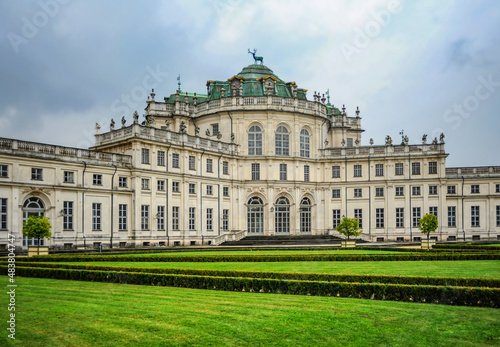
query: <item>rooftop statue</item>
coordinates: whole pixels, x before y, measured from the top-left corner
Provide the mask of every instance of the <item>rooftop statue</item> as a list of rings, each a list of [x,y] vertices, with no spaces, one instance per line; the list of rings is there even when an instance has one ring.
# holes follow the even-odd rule
[[[254,51],[252,53],[249,48],[247,53],[252,54],[252,55],[254,59],[254,64],[257,64],[258,61],[260,61],[260,64],[263,65],[263,57],[256,56],[255,54],[257,51],[254,47]]]

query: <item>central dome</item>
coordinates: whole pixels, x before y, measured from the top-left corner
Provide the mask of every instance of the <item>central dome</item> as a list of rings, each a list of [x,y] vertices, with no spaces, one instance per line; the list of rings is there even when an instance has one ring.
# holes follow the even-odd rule
[[[271,69],[266,66],[262,65],[252,64],[242,69],[242,71],[235,76],[246,78],[244,79],[249,80],[258,80],[264,77],[271,76],[275,78],[278,82],[284,83],[281,79],[277,77]]]

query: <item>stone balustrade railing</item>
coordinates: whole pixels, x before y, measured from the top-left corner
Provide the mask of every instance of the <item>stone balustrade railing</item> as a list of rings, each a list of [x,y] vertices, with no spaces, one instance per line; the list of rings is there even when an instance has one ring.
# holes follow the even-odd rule
[[[445,155],[444,144],[431,145],[425,144],[427,145],[419,145],[373,146],[340,147],[321,149],[319,151],[321,157],[326,158],[343,158],[368,157],[366,156],[375,157],[401,156],[438,155]]]
[[[21,156],[39,157],[45,159],[63,160],[71,162],[77,162],[86,161],[84,162],[100,165],[108,165],[113,164],[119,166],[126,166],[132,164],[131,156],[127,155],[97,151],[68,147],[31,142],[4,138],[0,138],[0,153],[4,153],[13,154]]]
[[[483,167],[474,167],[452,168],[446,168],[446,178],[460,178],[465,177],[463,178],[480,177],[500,177],[500,166],[487,166]]]

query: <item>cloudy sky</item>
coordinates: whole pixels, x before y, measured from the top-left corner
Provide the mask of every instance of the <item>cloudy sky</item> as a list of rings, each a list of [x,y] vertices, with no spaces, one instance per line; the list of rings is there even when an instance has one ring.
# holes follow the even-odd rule
[[[315,91],[323,93],[329,88],[332,103],[339,107],[344,103],[350,116],[359,105],[364,129],[363,146],[373,137],[375,144],[383,144],[386,134],[397,140],[402,129],[413,143],[420,143],[424,132],[431,138],[445,132],[449,166],[500,165],[500,2],[496,0],[432,0],[410,1],[384,0],[336,1],[194,0],[186,1],[62,0],[12,1],[2,0],[0,4],[0,85],[0,136],[77,147],[88,147],[93,143],[94,123],[99,122],[107,130],[110,118],[117,120],[123,115],[130,121],[134,109],[143,114],[146,89],[153,87],[160,98],[174,92],[177,86],[177,75],[181,75],[183,91],[206,93],[206,80],[229,78],[254,61],[246,50],[257,48],[266,65],[285,81],[294,81],[301,87],[309,90],[309,100]]]

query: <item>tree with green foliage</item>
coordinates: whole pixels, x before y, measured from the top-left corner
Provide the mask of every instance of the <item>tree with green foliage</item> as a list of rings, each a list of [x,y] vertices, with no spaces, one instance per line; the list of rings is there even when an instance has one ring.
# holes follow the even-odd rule
[[[363,231],[364,230],[359,229],[359,222],[356,218],[343,217],[342,221],[340,223],[337,227],[336,230],[347,237],[349,241],[350,236],[354,236],[356,237],[360,235]]]
[[[45,237],[49,240],[52,235],[50,231],[52,226],[47,218],[43,216],[30,216],[23,225],[23,235],[29,238],[38,238],[38,245],[37,254],[39,254],[40,239]]]
[[[433,232],[437,230],[438,226],[438,220],[436,216],[433,214],[429,213],[425,215],[418,221],[418,227],[423,234],[427,234],[427,240],[429,240],[429,236],[430,232]]]

